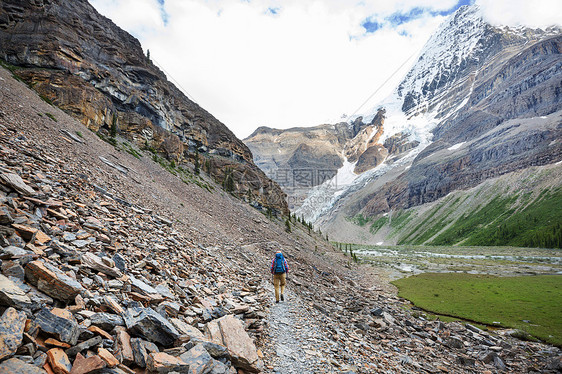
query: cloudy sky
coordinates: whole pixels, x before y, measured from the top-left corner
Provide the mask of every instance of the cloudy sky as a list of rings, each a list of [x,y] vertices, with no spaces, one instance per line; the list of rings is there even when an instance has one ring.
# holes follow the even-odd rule
[[[258,126],[285,128],[296,126],[310,126],[339,120],[343,116],[367,110],[389,94],[405,74],[425,42],[442,21],[462,5],[477,2],[490,22],[497,24],[524,25],[543,27],[559,22],[562,17],[562,1],[558,0],[302,0],[89,0],[98,11],[138,38],[153,60],[191,98],[223,122],[241,138],[248,136]],[[376,94],[362,107],[363,102],[378,90]]]

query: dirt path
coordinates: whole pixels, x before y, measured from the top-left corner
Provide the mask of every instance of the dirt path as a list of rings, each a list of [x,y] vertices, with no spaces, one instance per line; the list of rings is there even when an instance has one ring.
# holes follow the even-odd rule
[[[285,300],[271,307],[266,326],[269,330],[269,338],[270,344],[267,348],[265,360],[267,366],[266,373],[294,374],[337,373],[345,372],[346,367],[339,367],[340,365],[335,359],[331,358],[329,353],[336,350],[336,345],[322,333],[315,310],[309,311],[303,300],[291,291],[289,287],[286,291]],[[273,287],[269,282],[266,288],[271,291],[272,302],[274,302]]]

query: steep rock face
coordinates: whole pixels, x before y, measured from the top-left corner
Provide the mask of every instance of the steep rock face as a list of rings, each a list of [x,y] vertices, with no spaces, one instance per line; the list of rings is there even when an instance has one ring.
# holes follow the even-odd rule
[[[298,208],[298,201],[313,188],[333,178],[346,162],[354,164],[353,172],[358,175],[370,170],[379,165],[390,155],[397,157],[407,150],[415,147],[419,142],[410,140],[408,134],[400,134],[400,140],[395,135],[388,138],[384,145],[380,143],[384,130],[385,111],[382,107],[369,121],[364,121],[363,117],[358,117],[351,123],[340,123],[333,125],[323,125],[307,128],[292,128],[283,130],[260,127],[244,141],[253,152],[256,164],[270,177],[280,184],[296,204],[290,204],[291,209]],[[387,149],[387,144],[393,149]]]
[[[175,162],[194,159],[196,151],[221,159],[213,163],[235,165],[237,169],[250,170],[258,177],[253,181],[261,186],[251,190],[261,204],[287,213],[286,197],[277,184],[269,182],[267,177],[254,167],[250,150],[223,124],[185,95],[166,79],[165,75],[145,56],[138,40],[101,15],[86,1],[38,0],[27,2],[4,0],[0,2],[0,56],[9,63],[22,68],[15,72],[43,97],[73,115],[93,131],[108,131],[113,127],[140,146],[150,147]],[[239,193],[245,193],[250,185],[239,179],[236,184]],[[224,170],[215,170],[214,176],[224,175]]]
[[[434,130],[434,142],[419,155],[406,174],[400,177],[399,185],[407,184],[407,188],[398,196],[392,193],[392,183],[375,194],[373,202],[366,205],[365,211],[371,214],[383,213],[393,208],[404,208],[431,202],[457,189],[464,189],[475,186],[487,179],[532,166],[554,163],[562,160],[562,122],[559,114],[562,107],[562,82],[559,75],[562,70],[562,37],[558,36],[535,43],[506,60],[498,59],[489,63],[476,78],[474,89],[469,99],[469,105],[453,119],[441,122]],[[387,204],[382,204],[379,200],[386,200]]]

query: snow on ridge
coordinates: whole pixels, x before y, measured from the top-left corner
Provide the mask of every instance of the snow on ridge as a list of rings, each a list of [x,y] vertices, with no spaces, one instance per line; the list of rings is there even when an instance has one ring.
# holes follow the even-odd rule
[[[482,14],[478,6],[463,6],[450,16],[429,39],[423,48],[417,61],[399,86],[398,91],[400,97],[410,91],[421,92],[422,88],[427,82],[431,82],[438,74],[461,64],[474,50],[485,31],[486,22],[482,19]]]
[[[456,150],[462,147],[466,142],[460,142],[462,143],[458,143],[448,148],[446,149],[450,151]]]

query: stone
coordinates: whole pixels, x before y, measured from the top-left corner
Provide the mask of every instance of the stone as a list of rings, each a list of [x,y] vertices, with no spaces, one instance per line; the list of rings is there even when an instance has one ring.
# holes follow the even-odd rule
[[[20,224],[13,223],[11,226],[15,229],[22,238],[27,241],[33,241],[37,243],[43,244],[51,241],[51,238],[41,231],[35,228]]]
[[[91,320],[92,325],[97,326],[101,328],[106,331],[111,331],[117,326],[124,326],[124,321],[122,317],[118,315],[114,314],[106,313],[96,313],[90,317],[90,322]]]
[[[69,348],[66,352],[68,356],[73,357],[79,353],[87,349],[89,349],[102,343],[103,340],[101,336],[96,336],[94,337],[89,339],[76,345],[71,348]]]
[[[142,337],[150,341],[163,345],[164,347],[168,347],[172,346],[174,342],[180,335],[174,326],[167,320],[151,308],[144,308],[136,307],[134,308],[128,308],[126,312],[123,315],[126,325],[130,333],[136,336]]]
[[[147,368],[149,372],[162,373],[169,373],[173,372],[182,373],[189,373],[189,365],[180,359],[178,358],[162,352],[149,354],[147,362]]]
[[[24,328],[25,328],[26,316],[24,312],[19,312],[11,307],[6,309],[0,319],[0,360],[2,360],[13,355],[17,351],[18,347],[22,344]]]
[[[7,246],[9,247],[1,248],[0,251],[0,259],[3,260],[8,260],[14,258],[16,258],[30,254],[30,251],[28,251],[22,248],[14,246]],[[33,254],[32,251],[31,254]]]
[[[79,334],[78,324],[75,320],[58,316],[47,308],[42,308],[36,315],[33,321],[42,331],[54,335],[59,340],[75,346],[77,342]]]
[[[104,330],[96,326],[90,326],[89,328],[88,326],[88,331],[90,331],[95,334],[99,335],[106,339],[114,341],[113,336]]]
[[[256,348],[252,340],[244,329],[242,322],[232,315],[228,315],[217,320],[224,344],[228,349],[234,366],[243,370],[254,373],[261,371],[263,365],[257,354]]]
[[[189,374],[204,374],[211,368],[213,359],[201,344],[199,344],[192,348],[187,352],[181,355],[180,354],[180,359],[189,365]]]
[[[15,284],[12,280],[1,274],[0,275],[0,305],[10,306],[15,307],[19,309],[26,309],[31,307],[32,302],[22,289]]]
[[[7,261],[9,262],[2,263],[2,272],[5,276],[17,278],[23,282],[25,278],[25,272],[22,266],[19,265],[19,263],[11,261]]]
[[[159,293],[156,289],[142,281],[138,279],[133,276],[130,276],[130,278],[132,290],[140,293],[144,295],[157,294]]]
[[[114,367],[120,364],[119,360],[110,352],[106,349],[102,347],[98,348],[98,355],[106,362],[108,367]]]
[[[116,327],[116,332],[113,349],[116,357],[120,362],[128,366],[135,362],[135,358],[133,352],[131,338],[130,336],[123,327]]]
[[[119,278],[123,275],[121,271],[117,268],[113,266],[109,266],[104,262],[102,258],[90,252],[85,252],[81,257],[81,265],[103,273],[107,275],[115,278]]]
[[[84,291],[84,289],[81,284],[61,272],[57,269],[50,265],[37,260],[27,264],[25,268],[25,275],[27,280],[41,291],[50,296],[56,299],[67,302],[72,302],[77,295]]]
[[[57,340],[52,338],[49,338],[45,340],[45,345],[52,346],[65,349],[72,347],[67,343],[61,342]]]
[[[212,360],[212,364],[208,373],[209,374],[228,374],[230,373],[229,368],[227,365],[221,362],[216,360]]]
[[[376,317],[382,316],[383,312],[383,309],[378,307],[370,310],[370,314]]]
[[[16,358],[10,358],[0,363],[0,374],[45,374],[45,371],[34,365],[29,364]]]
[[[69,374],[72,366],[68,357],[64,351],[60,348],[51,348],[47,353],[47,358],[48,362],[55,374]]]
[[[71,368],[70,374],[86,374],[105,368],[107,365],[105,361],[98,355],[94,355],[87,358],[78,353],[73,363],[72,370]]]
[[[28,186],[19,175],[12,173],[8,173],[0,172],[0,183],[10,187],[17,192],[22,195],[27,196],[32,196],[36,195],[35,190]]]
[[[454,337],[450,337],[446,339],[445,340],[445,345],[446,345],[451,348],[461,349],[464,348],[464,344],[462,340],[458,338]]]
[[[172,324],[177,330],[181,335],[188,336],[190,339],[195,338],[203,339],[205,337],[203,333],[198,329],[196,327],[192,326],[177,318],[171,318],[170,321]]]
[[[150,353],[155,353],[159,352],[158,347],[153,343],[145,341],[139,338],[131,338],[131,346],[134,357],[134,361],[136,365],[142,368],[146,368],[148,357]]]
[[[196,338],[192,338],[189,342],[184,345],[188,350],[197,345],[201,344],[210,355],[215,359],[221,359],[225,358],[230,360],[230,356],[227,348],[223,345],[212,342],[202,339]],[[260,351],[257,351],[259,357]]]

